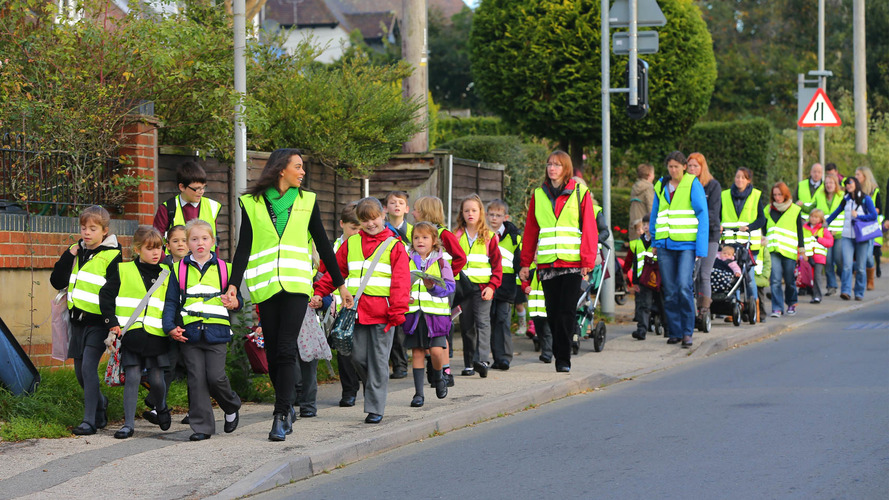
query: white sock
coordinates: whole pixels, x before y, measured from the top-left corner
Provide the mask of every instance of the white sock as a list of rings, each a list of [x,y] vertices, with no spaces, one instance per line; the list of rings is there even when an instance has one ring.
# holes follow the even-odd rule
[[[230,423],[234,421],[236,416],[236,413],[232,413],[234,414],[225,414],[225,421]]]
[[[157,415],[157,413],[156,409],[152,409],[150,413]]]

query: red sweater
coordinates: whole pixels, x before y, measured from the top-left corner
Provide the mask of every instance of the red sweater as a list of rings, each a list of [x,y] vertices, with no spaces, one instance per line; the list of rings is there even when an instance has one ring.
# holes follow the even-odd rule
[[[484,290],[486,288],[490,288],[495,291],[502,284],[502,257],[499,246],[499,236],[495,233],[493,237],[488,242],[486,252],[490,262],[492,271],[491,277],[489,283],[479,284],[480,290]],[[462,237],[463,229],[458,229],[456,234],[452,235],[457,243],[457,248],[463,251],[459,244],[459,238]],[[466,260],[464,256],[464,262]]]
[[[391,274],[391,285],[388,297],[364,295],[359,300],[358,307],[357,324],[370,325],[382,324],[393,326],[401,325],[405,320],[404,316],[408,309],[410,290],[410,280],[409,259],[403,244],[395,244],[390,252]],[[389,237],[397,236],[388,228],[375,235],[369,235],[362,230],[358,232],[361,236],[362,252],[366,260],[372,260],[374,252],[380,244]],[[321,279],[314,284],[314,294],[323,297],[330,294],[335,290],[329,273],[325,273]],[[346,240],[337,251],[336,256],[339,267],[345,278],[349,273],[348,262],[348,245],[351,240]]]
[[[451,266],[454,276],[458,275],[465,265],[467,261],[466,255],[459,244],[459,240],[453,233],[446,229],[444,229],[440,235],[444,249],[452,258]]]
[[[575,261],[571,262],[561,260],[557,260],[553,263],[545,264],[538,263],[539,268],[557,267],[568,268],[580,268],[584,267],[592,269],[595,265],[598,248],[598,231],[591,198],[588,194],[581,199],[580,211],[582,223],[582,234],[580,254],[580,262]],[[540,229],[535,214],[535,197],[532,196],[527,214],[522,242],[521,267],[530,267],[536,254]],[[555,207],[555,214],[557,219],[570,196],[574,196],[575,180],[571,179],[556,200]]]

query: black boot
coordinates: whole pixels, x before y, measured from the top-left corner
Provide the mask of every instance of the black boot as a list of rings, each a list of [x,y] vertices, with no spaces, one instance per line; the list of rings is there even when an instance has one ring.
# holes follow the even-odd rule
[[[275,413],[273,417],[273,423],[272,428],[269,434],[269,440],[274,441],[284,441],[286,437],[289,418],[289,415],[284,413]]]
[[[434,370],[433,375],[433,385],[436,391],[436,396],[438,399],[442,399],[446,397],[448,393],[448,385],[443,374],[442,370]]]

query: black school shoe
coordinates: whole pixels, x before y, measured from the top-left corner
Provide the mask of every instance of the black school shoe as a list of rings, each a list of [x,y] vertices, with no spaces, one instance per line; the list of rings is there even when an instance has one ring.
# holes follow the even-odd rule
[[[134,431],[131,427],[124,426],[119,430],[112,436],[116,439],[126,439],[134,435]]]
[[[355,400],[356,400],[355,396],[343,396],[339,402],[339,406],[342,407],[351,407],[355,406]]]
[[[481,378],[486,378],[488,374],[488,370],[489,366],[488,366],[487,362],[475,362],[473,365],[474,370],[479,374]]]
[[[376,424],[380,423],[383,417],[383,416],[378,414],[372,413],[368,413],[365,419],[365,423],[370,424]]]
[[[423,395],[417,395],[415,394],[412,399],[410,403],[410,407],[417,408],[421,407],[424,405],[425,399]],[[368,418],[370,418],[370,415],[368,415]],[[370,423],[372,422],[367,422]]]
[[[157,412],[157,424],[162,431],[167,431],[171,426],[172,419],[171,418],[171,408],[168,407],[165,409]]]
[[[493,363],[490,367],[490,368],[498,370],[506,371],[509,370],[509,362],[508,362],[504,360],[500,360],[502,361],[497,361]]]
[[[285,441],[287,432],[290,415],[283,413],[275,413],[273,416],[273,423],[271,431],[269,433],[269,440],[274,441]]]
[[[93,435],[97,433],[96,427],[92,425],[85,421],[83,421],[76,427],[72,431],[73,434],[81,436],[89,435]]]
[[[189,438],[190,441],[200,441],[207,440],[211,438],[211,435],[202,433],[193,433]]]
[[[239,421],[239,412],[240,411],[236,410],[234,420],[231,422],[225,420],[224,425],[224,433],[232,433],[238,427]]]

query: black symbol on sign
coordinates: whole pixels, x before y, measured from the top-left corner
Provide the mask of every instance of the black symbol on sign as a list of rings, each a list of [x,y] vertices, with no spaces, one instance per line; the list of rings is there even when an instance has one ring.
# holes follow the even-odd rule
[[[813,118],[817,122],[824,122],[824,102],[815,102],[815,109]]]

